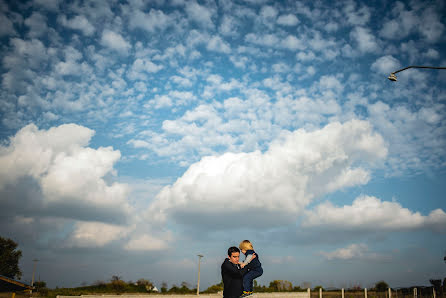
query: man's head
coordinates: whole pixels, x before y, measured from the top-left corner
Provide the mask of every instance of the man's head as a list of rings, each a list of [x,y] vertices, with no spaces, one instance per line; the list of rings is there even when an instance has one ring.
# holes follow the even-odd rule
[[[229,261],[234,264],[238,264],[239,263],[240,251],[237,247],[233,246],[228,249],[228,253]]]

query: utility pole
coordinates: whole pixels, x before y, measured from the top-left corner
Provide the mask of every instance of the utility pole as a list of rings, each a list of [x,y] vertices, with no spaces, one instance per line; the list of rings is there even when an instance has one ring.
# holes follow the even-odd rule
[[[201,259],[203,256],[204,255],[199,255],[201,254],[197,255],[199,259],[198,260],[198,274],[197,289],[197,295],[199,295],[199,291],[200,279],[200,265]]]

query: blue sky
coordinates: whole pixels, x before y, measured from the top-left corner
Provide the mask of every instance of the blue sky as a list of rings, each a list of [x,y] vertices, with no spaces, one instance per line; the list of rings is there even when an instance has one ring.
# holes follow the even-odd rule
[[[428,284],[429,279],[445,278],[446,266],[442,260],[446,249],[446,209],[444,204],[446,173],[446,71],[411,69],[397,74],[398,82],[387,81],[389,73],[410,65],[446,66],[444,1],[335,1],[182,1],[78,1],[38,0],[0,3],[1,76],[0,121],[0,235],[16,240],[23,251],[23,280],[31,280],[32,260],[38,258],[37,274],[52,287],[75,286],[120,275],[124,280],[149,279],[158,284],[196,283],[198,253],[202,254],[202,289],[221,281],[219,269],[228,247],[249,238],[259,254],[265,271],[259,282],[264,285],[277,278],[300,284],[346,287],[354,285],[369,287],[383,279],[393,287]]]

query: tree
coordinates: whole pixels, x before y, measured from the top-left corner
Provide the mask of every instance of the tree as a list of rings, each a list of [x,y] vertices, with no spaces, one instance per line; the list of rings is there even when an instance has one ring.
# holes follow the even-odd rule
[[[442,297],[443,293],[442,280],[440,279],[437,280],[431,279],[429,280],[433,287],[436,293],[441,297]]]
[[[376,291],[381,292],[386,291],[389,287],[389,285],[384,281],[380,281],[376,283],[375,286]]]
[[[48,293],[48,288],[46,286],[46,282],[42,281],[38,281],[34,283],[34,287],[35,286],[37,292],[40,293],[41,296],[46,296]]]
[[[161,285],[161,289],[160,289],[162,293],[166,293],[167,291],[167,283],[163,281]]]
[[[115,291],[120,292],[124,290],[126,285],[126,284],[122,279],[120,276],[114,275],[113,275],[111,279],[111,286]]]
[[[0,275],[2,275],[10,278],[14,278],[21,279],[22,273],[18,265],[20,259],[22,255],[21,251],[17,249],[18,244],[12,240],[7,238],[0,237]]]
[[[152,282],[150,280],[144,279],[139,279],[136,283],[140,288],[144,288],[145,290],[149,292],[153,290],[154,287]]]
[[[223,284],[222,280],[219,284],[213,285],[211,286],[202,293],[217,293],[221,291],[223,291]]]
[[[291,282],[284,280],[275,280],[271,282],[270,283],[269,287],[275,291],[291,291],[293,287]]]

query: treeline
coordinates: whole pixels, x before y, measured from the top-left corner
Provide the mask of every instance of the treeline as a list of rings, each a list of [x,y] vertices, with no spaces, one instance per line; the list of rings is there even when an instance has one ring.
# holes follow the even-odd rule
[[[174,284],[169,289],[167,283],[163,282],[158,290],[150,280],[144,279],[140,279],[136,282],[130,281],[127,282],[123,280],[118,276],[113,276],[109,282],[97,281],[91,285],[85,285],[74,288],[59,288],[51,289],[47,288],[45,282],[39,282],[35,283],[37,295],[43,297],[55,297],[59,295],[64,296],[76,296],[92,294],[107,294],[138,293],[151,293],[174,294],[196,294],[196,287],[192,287],[186,282],[182,282],[180,286]],[[293,287],[292,282],[281,280],[275,280],[269,283],[269,286],[260,285],[254,280],[254,291],[259,292],[301,291],[306,291],[306,289],[302,289],[299,287]],[[217,293],[223,291],[223,283],[221,282],[207,288],[206,290],[199,292],[205,294]]]
[[[45,282],[35,282],[37,296],[54,298],[58,295],[67,296],[76,296],[92,294],[111,294],[134,293],[151,293],[174,294],[196,294],[196,288],[192,287],[186,282],[182,282],[179,286],[174,284],[169,289],[166,282],[162,283],[160,289],[157,289],[153,283],[147,279],[140,279],[135,282],[132,281],[124,282],[120,276],[113,276],[109,282],[97,281],[91,285],[72,288],[62,288],[48,289]],[[304,289],[299,286],[294,286],[290,281],[284,280],[275,280],[270,282],[268,286],[264,285],[259,285],[254,279],[254,292],[292,292],[307,291],[307,284]],[[431,294],[434,288],[439,298],[443,296],[446,292],[446,277],[442,285],[442,280],[429,280],[433,287],[419,287],[423,292]],[[386,292],[390,285],[383,281],[379,281],[374,286],[368,290],[376,292]],[[223,290],[223,283],[221,282],[199,292],[205,294],[217,293]],[[349,291],[359,291],[363,290],[361,286],[357,285],[345,290]],[[413,287],[405,289],[397,289],[401,293],[412,293]],[[325,290],[322,286],[316,286],[310,290],[314,292],[320,289]],[[332,292],[334,289],[330,289]]]

